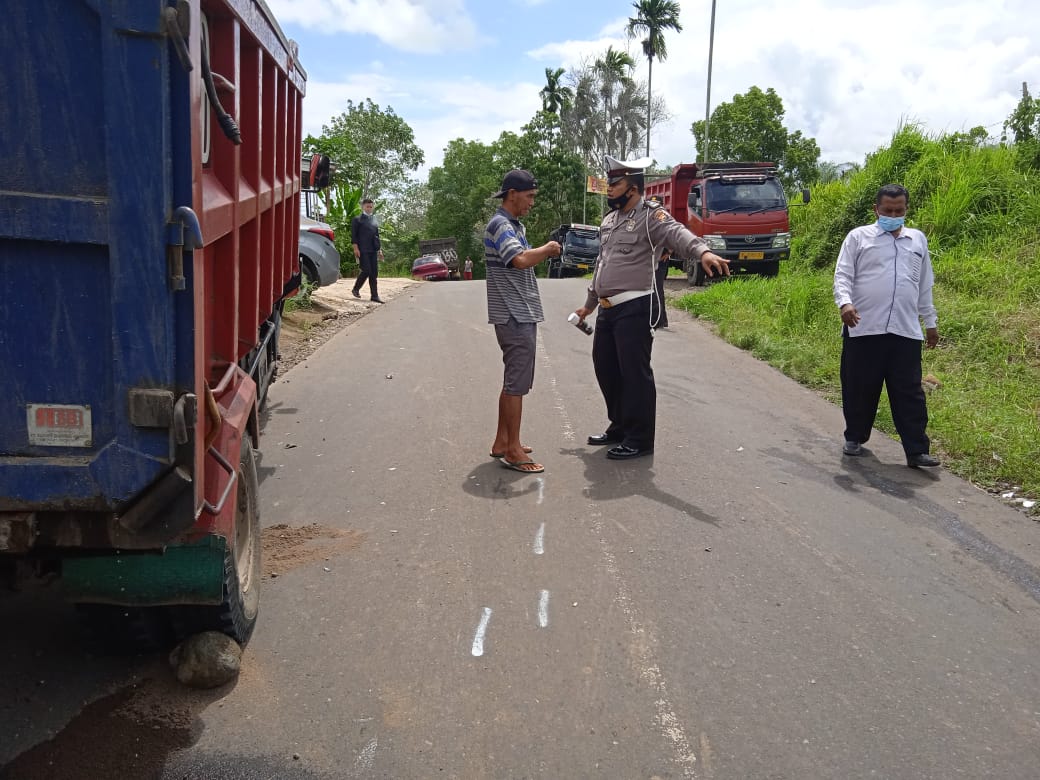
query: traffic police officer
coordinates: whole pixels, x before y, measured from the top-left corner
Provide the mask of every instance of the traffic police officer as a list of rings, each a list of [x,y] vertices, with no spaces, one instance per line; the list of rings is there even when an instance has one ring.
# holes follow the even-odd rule
[[[586,301],[575,313],[583,320],[599,307],[592,352],[596,377],[606,403],[609,424],[604,433],[587,437],[589,445],[615,445],[606,452],[609,459],[627,460],[651,453],[654,447],[656,412],[656,389],[650,361],[653,337],[651,300],[655,285],[654,270],[662,248],[670,250],[675,256],[698,260],[708,275],[729,274],[728,261],[709,251],[706,243],[674,219],[661,205],[644,200],[644,169],[653,162],[648,158],[623,162],[605,154],[604,160],[608,186],[608,204],[611,209],[600,224],[600,254]]]

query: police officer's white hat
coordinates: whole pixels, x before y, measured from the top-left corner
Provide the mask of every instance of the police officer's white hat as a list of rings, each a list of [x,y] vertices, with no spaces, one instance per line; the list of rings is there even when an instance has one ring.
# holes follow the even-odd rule
[[[645,169],[650,166],[653,162],[652,158],[645,157],[627,161],[621,161],[608,154],[604,154],[604,167],[608,183],[612,184],[624,177],[630,175],[643,174]]]

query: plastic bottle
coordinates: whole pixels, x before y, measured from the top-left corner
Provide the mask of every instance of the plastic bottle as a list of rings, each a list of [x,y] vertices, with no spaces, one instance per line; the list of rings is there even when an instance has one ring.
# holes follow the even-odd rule
[[[593,326],[589,323],[582,319],[580,319],[576,313],[571,313],[568,318],[568,321],[587,335],[591,335],[593,332]]]

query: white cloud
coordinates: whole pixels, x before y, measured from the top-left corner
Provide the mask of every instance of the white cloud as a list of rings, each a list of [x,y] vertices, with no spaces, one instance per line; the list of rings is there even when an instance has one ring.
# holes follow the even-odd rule
[[[504,130],[519,132],[541,106],[538,94],[541,85],[525,82],[504,86],[483,83],[473,79],[416,81],[396,79],[377,72],[353,75],[339,82],[309,81],[304,102],[304,134],[320,135],[323,124],[345,111],[348,99],[357,103],[369,97],[384,109],[388,106],[405,119],[414,132],[416,144],[425,151],[426,162],[416,174],[424,179],[428,169],[441,163],[444,148],[451,140],[461,137],[470,141],[493,142]]]
[[[824,159],[837,162],[856,161],[887,142],[902,120],[916,121],[932,132],[966,130],[982,124],[995,136],[1019,98],[1022,80],[1040,81],[1040,18],[1027,0],[996,0],[981,7],[977,2],[924,0],[864,2],[832,0],[795,0],[782,4],[764,4],[755,0],[732,0],[717,7],[712,82],[712,108],[755,85],[774,88],[784,101],[786,126],[817,139]],[[684,3],[681,34],[667,33],[668,60],[654,63],[653,92],[664,97],[674,120],[652,133],[652,154],[662,163],[672,164],[695,159],[690,124],[704,117],[710,14],[694,14]],[[528,54],[546,65],[572,67],[603,52],[607,45],[626,46],[619,22],[611,22],[595,40],[549,43]],[[646,79],[647,63],[633,46],[638,78]]]
[[[472,45],[478,38],[474,22],[466,12],[464,0],[268,0],[268,5],[281,24],[297,24],[307,29],[328,34],[340,33],[371,34],[388,45],[404,51],[420,53],[445,53],[462,46]]]

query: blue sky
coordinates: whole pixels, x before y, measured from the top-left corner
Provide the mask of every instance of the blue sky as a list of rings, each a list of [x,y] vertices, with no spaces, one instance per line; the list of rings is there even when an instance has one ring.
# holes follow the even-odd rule
[[[916,121],[932,131],[957,131],[983,124],[995,137],[1021,95],[1021,83],[1028,80],[1032,94],[1040,94],[1040,15],[1033,0],[993,0],[983,3],[960,0],[788,0],[782,4],[754,0],[717,0],[712,95],[712,107],[753,86],[774,87],[785,103],[787,128],[816,138],[824,160],[861,162],[864,156],[886,142],[901,121]],[[309,84],[304,107],[305,132],[319,134],[324,123],[344,110],[346,101],[370,98],[385,108],[390,105],[413,129],[427,159],[419,175],[440,162],[447,142],[456,137],[491,142],[504,130],[517,131],[538,111],[545,67],[571,67],[602,53],[610,45],[628,49],[638,61],[636,77],[646,79],[646,65],[637,41],[627,41],[623,26],[633,12],[631,0],[510,0],[266,0],[288,36],[298,41]],[[651,153],[662,165],[694,160],[690,123],[704,115],[711,0],[681,1],[682,34],[667,33],[668,59],[654,66],[654,94],[663,96],[673,119],[653,132]]]

